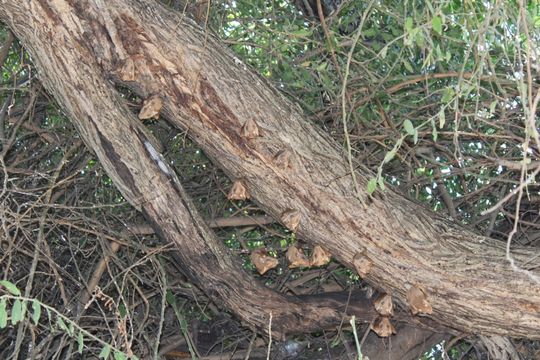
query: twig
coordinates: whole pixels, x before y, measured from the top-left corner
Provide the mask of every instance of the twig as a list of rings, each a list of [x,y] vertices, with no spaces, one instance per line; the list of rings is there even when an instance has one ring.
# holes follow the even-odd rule
[[[319,19],[325,35],[330,52],[333,63],[340,78],[342,82],[344,81],[338,61],[336,56],[335,51],[330,33],[327,26],[322,7],[321,0],[317,0],[317,10]],[[354,49],[354,44],[353,47]]]
[[[82,313],[82,311],[90,298],[91,294],[98,284],[112,256],[118,251],[120,247],[120,243],[116,242],[110,242],[110,253],[105,253],[102,258],[96,266],[92,275],[85,286],[80,292],[78,296],[78,300],[79,308],[77,311],[78,314]]]
[[[254,331],[247,350],[246,353],[244,360],[248,360],[252,352],[255,341],[257,337],[257,333]]]
[[[342,106],[342,116],[343,128],[347,149],[347,157],[350,171],[357,198],[365,208],[366,205],[363,200],[356,178],[356,171],[355,173],[352,157],[352,151],[350,139],[348,131],[348,124],[347,126],[348,119],[346,105],[347,80],[350,72],[350,66],[354,52],[356,46],[362,33],[362,30],[365,19],[374,1],[372,0],[363,15],[361,22],[358,27],[351,47],[347,57],[345,72],[342,78],[341,102]],[[320,0],[317,0],[318,8],[320,5]]]
[[[515,195],[522,191],[524,187],[528,186],[531,182],[533,182],[540,171],[540,166],[538,166],[531,175],[529,175],[525,181],[521,182],[517,188],[512,190],[512,191],[494,205],[491,207],[481,212],[482,216],[497,210],[506,202]]]
[[[272,321],[273,315],[271,311],[270,314],[268,328],[269,339],[267,353],[267,360],[270,360],[271,347],[272,341]]]
[[[154,354],[154,359],[158,359],[159,349],[160,342],[164,324],[165,320],[165,311],[167,302],[166,298],[167,292],[167,283],[166,274],[160,263],[159,263],[159,267],[162,273],[162,281],[161,285],[163,286],[162,291],[161,308],[158,329],[157,334],[155,339]]]

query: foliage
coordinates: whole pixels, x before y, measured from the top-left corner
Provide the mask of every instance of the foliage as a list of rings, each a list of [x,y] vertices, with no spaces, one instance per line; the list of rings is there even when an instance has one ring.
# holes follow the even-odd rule
[[[454,217],[477,226],[487,233],[507,233],[513,222],[505,214],[514,207],[511,201],[497,215],[495,221],[480,214],[495,204],[498,198],[522,182],[520,170],[533,171],[532,166],[524,166],[535,160],[537,131],[526,117],[537,109],[530,107],[540,85],[536,74],[540,66],[538,62],[539,8],[538,2],[500,1],[444,1],[434,2],[356,1],[343,1],[337,10],[325,19],[326,31],[319,21],[302,16],[291,2],[256,4],[250,1],[227,3],[219,10],[217,29],[239,56],[297,101],[314,120],[345,144],[351,142],[350,155],[357,167],[360,162],[369,166],[378,174],[367,186],[370,193],[385,185],[382,178],[421,201],[429,202],[433,209],[446,211]],[[528,192],[537,193],[536,186],[529,185]]]
[[[73,321],[59,312],[54,308],[43,303],[36,299],[29,299],[21,296],[21,291],[11,282],[3,280],[0,285],[6,289],[8,294],[0,296],[0,330],[6,328],[10,314],[11,316],[10,325],[16,325],[20,322],[27,321],[26,316],[31,314],[27,310],[28,303],[32,303],[32,312],[30,318],[34,326],[40,326],[48,327],[50,332],[54,333],[60,331],[77,341],[77,353],[82,354],[85,344],[85,338],[90,339],[98,343],[102,346],[102,350],[100,351],[99,358],[107,359],[112,351],[116,360],[138,359],[136,356],[130,356],[122,351],[101,340],[87,331],[81,328]],[[42,309],[46,310],[46,318],[42,323]]]

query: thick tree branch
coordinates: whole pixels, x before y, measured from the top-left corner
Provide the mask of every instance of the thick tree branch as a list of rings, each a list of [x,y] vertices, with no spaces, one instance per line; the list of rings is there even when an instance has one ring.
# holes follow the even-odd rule
[[[112,31],[112,18],[95,2],[51,2],[43,0],[30,2],[6,1],[0,8],[0,17],[7,22],[33,55],[45,86],[50,90],[69,115],[87,145],[95,151],[100,161],[126,199],[144,214],[160,237],[178,245],[178,258],[189,278],[201,287],[217,303],[235,312],[243,321],[265,333],[271,314],[273,338],[282,338],[288,333],[311,331],[338,325],[343,320],[345,304],[339,309],[335,304],[322,301],[313,303],[279,294],[253,281],[227,253],[227,249],[213,234],[198,214],[172,170],[165,163],[149,133],[122,101],[100,67],[106,54],[88,46],[87,40],[93,31],[96,37],[108,35],[105,31]],[[356,313],[360,321],[370,322],[377,315],[369,300],[364,299],[349,307],[350,313]],[[112,34],[111,46],[121,46]],[[121,4],[107,3],[112,6],[126,6]]]

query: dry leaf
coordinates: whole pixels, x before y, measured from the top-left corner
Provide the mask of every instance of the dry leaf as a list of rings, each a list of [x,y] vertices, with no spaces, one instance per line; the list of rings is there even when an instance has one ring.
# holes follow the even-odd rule
[[[251,118],[246,121],[241,130],[241,134],[244,138],[249,139],[254,139],[260,136],[259,128],[254,119]]]
[[[389,318],[382,316],[378,318],[371,324],[371,328],[378,336],[383,337],[388,337],[396,333],[396,331],[394,327],[390,321]]]
[[[331,254],[318,245],[314,247],[314,248],[311,260],[311,266],[316,266],[314,267],[323,266],[329,263],[331,259]]]
[[[274,161],[277,166],[282,169],[286,169],[291,167],[291,152],[288,150],[282,150],[276,154],[274,158]]]
[[[242,200],[249,199],[250,196],[247,190],[247,188],[244,181],[242,180],[236,180],[233,184],[227,196],[228,200]]]
[[[257,269],[261,276],[269,270],[274,268],[278,265],[279,261],[275,258],[268,255],[265,249],[255,249],[251,254],[251,260],[254,265]]]
[[[295,246],[290,246],[288,250],[287,249],[286,257],[289,262],[289,268],[305,267],[309,267],[310,266],[310,262],[309,260],[303,252]]]
[[[365,251],[356,254],[353,259],[353,264],[357,272],[360,276],[360,277],[365,278],[367,274],[371,271],[373,264],[371,260],[365,253]]]
[[[289,230],[294,231],[296,230],[300,222],[301,216],[300,212],[297,210],[289,209],[282,213],[281,218],[282,223],[286,226]]]
[[[417,286],[412,286],[407,292],[407,300],[411,311],[414,316],[419,313],[428,314],[432,314],[433,310],[431,305],[428,300],[426,292],[421,288]]]
[[[163,101],[158,95],[154,95],[144,101],[143,106],[138,116],[140,120],[153,118],[158,119],[161,109],[163,105]]]
[[[130,57],[125,60],[123,64],[118,70],[117,72],[119,77],[122,81],[135,81],[136,79],[135,68],[135,64],[132,58]]]
[[[385,316],[389,316],[393,315],[393,304],[392,297],[388,294],[381,294],[374,302],[374,306],[377,312],[381,315]]]

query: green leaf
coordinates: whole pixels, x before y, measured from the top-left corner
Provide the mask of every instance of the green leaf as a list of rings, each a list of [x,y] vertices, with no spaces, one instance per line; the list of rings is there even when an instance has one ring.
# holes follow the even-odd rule
[[[21,300],[18,299],[14,301],[11,314],[11,321],[12,325],[16,325],[18,322],[22,320],[23,312],[23,305]]]
[[[122,352],[115,351],[114,354],[114,359],[117,360],[127,360],[127,359],[126,355]]]
[[[442,35],[442,20],[440,16],[434,16],[432,20],[432,27],[434,31],[440,35]]]
[[[369,180],[367,187],[367,191],[369,195],[373,194],[375,191],[377,187],[377,180],[374,178],[373,178]]]
[[[0,300],[0,329],[2,329],[6,327],[7,325],[7,319],[8,315],[6,310],[7,304],[7,300],[4,298]]]
[[[108,344],[104,346],[100,353],[98,357],[99,358],[107,359],[109,356],[111,351],[110,344],[109,346]]]
[[[415,35],[415,39],[414,39],[418,47],[423,49],[425,46],[425,36],[423,32],[417,32]]]
[[[118,307],[120,317],[123,318],[127,315],[127,310],[125,304],[122,302],[121,302]]]
[[[409,61],[405,60],[407,59],[402,59],[402,61],[407,71],[411,73],[414,73],[414,70],[412,66]]]
[[[425,57],[423,62],[422,67],[424,69],[432,64],[434,59],[433,58],[433,51],[430,50]],[[420,45],[417,46],[421,47]]]
[[[392,150],[387,153],[386,153],[385,157],[383,161],[383,163],[387,163],[391,161],[395,156],[397,152],[397,147],[394,147]]]
[[[19,296],[21,295],[21,291],[12,283],[9,281],[5,280],[1,280],[0,283],[1,286],[5,287],[7,291],[11,294],[15,296]]]
[[[402,35],[402,31],[401,28],[399,28],[393,25],[390,25],[390,30],[391,34],[395,37]]]
[[[418,143],[418,132],[416,128],[415,131],[413,135],[413,143],[416,144]]]
[[[32,311],[33,309],[32,319],[35,325],[38,325],[41,314],[41,305],[38,300],[34,300],[32,303]]]
[[[404,46],[410,47],[411,46],[412,46],[413,39],[414,39],[412,35],[408,36],[405,36],[404,41]]]
[[[78,347],[78,353],[81,354],[82,354],[83,349],[84,345],[84,338],[82,332],[79,332],[78,335],[77,339]]]
[[[67,326],[61,317],[57,317],[57,324],[60,329],[65,332],[69,331],[68,330]]]
[[[410,17],[408,17],[405,22],[405,29],[407,33],[410,33],[413,28],[413,19]]]
[[[408,135],[414,135],[415,131],[415,129],[412,123],[409,119],[406,119],[403,124],[403,126]]]
[[[453,98],[455,94],[455,92],[453,88],[451,87],[447,87],[444,92],[441,101],[446,104],[450,102]]]
[[[386,47],[383,47],[379,54],[382,59],[386,58],[387,53],[388,49],[388,46],[384,46]]]
[[[439,45],[438,44],[435,48],[436,57],[437,61],[440,61],[444,59],[444,56],[441,50]]]
[[[297,30],[290,33],[291,34],[300,37],[307,37],[311,36],[312,32],[312,30],[311,29],[301,28]]]
[[[323,62],[321,63],[315,68],[319,71],[325,70],[327,68],[328,64],[327,62]]]
[[[496,109],[497,104],[497,100],[493,100],[495,101],[491,102],[490,107],[490,114],[494,114],[494,113]]]
[[[168,289],[166,292],[166,300],[168,304],[172,306],[176,305],[176,299],[172,291]]]
[[[362,32],[362,35],[365,37],[373,37],[377,35],[378,31],[374,28],[369,28]]]
[[[441,109],[439,112],[439,128],[443,128],[445,124],[445,113],[444,109]]]

